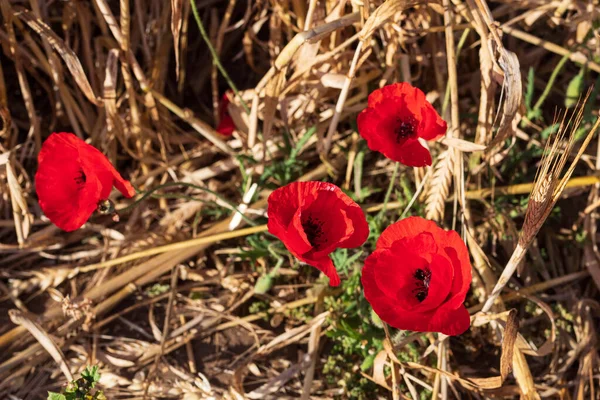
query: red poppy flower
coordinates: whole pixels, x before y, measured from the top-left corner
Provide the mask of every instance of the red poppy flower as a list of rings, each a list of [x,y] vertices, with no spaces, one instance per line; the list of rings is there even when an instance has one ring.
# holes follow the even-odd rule
[[[463,303],[470,286],[472,276],[468,250],[458,234],[454,231],[447,231],[440,228],[433,222],[419,217],[410,217],[395,223],[386,228],[378,240],[375,251],[366,259],[362,274],[362,282],[365,296],[377,314],[382,320],[399,329],[424,332],[441,332],[448,335],[458,335],[464,333],[470,326],[469,314]]]
[[[35,179],[35,184],[40,206],[45,215],[57,226],[66,231],[76,230],[84,224],[98,207],[100,202],[107,199],[114,185],[125,197],[130,198],[136,194],[135,190],[129,181],[123,179],[106,157],[98,150],[71,133],[52,133],[44,143],[38,157],[38,168]]]
[[[329,254],[337,248],[351,248],[361,246],[368,237],[369,229],[362,209],[339,188],[333,184],[313,181],[291,183],[272,192],[268,199],[268,229],[270,233],[278,237],[293,255],[302,261],[317,268],[329,277],[331,287],[340,285],[340,279]]]
[[[439,115],[430,103],[426,100],[425,95],[421,90],[403,82],[388,85],[371,93],[368,98],[368,107],[358,115],[357,122],[360,135],[367,140],[368,147],[372,150],[379,151],[390,159],[409,166],[420,167],[432,164],[432,160],[429,150],[420,143],[418,139],[435,140],[444,135],[447,129],[447,124]]]
[[[219,107],[219,123],[216,130],[222,135],[229,136],[233,133],[236,128],[233,120],[228,111],[228,107],[230,103],[228,92],[223,94]]]

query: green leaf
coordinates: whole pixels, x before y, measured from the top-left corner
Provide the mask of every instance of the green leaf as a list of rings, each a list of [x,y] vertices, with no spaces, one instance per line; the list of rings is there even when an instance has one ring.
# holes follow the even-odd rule
[[[568,108],[575,106],[579,100],[583,92],[584,80],[585,67],[582,67],[579,72],[570,82],[567,88],[565,100],[565,106]]]
[[[544,129],[540,134],[541,138],[545,140],[547,140],[550,136],[555,134],[558,132],[560,125],[561,124],[557,123],[549,126]]]
[[[290,153],[290,159],[295,160],[295,159],[304,146],[313,135],[316,131],[316,126],[311,126],[307,131],[298,141],[296,145],[292,151]]]
[[[370,317],[372,324],[379,328],[383,328],[383,323],[379,316],[375,313],[375,312],[371,307],[370,313]]]
[[[256,294],[264,294],[266,293],[272,288],[274,281],[273,277],[269,274],[264,274],[266,275],[261,276],[256,283],[255,286],[254,290]]]
[[[48,396],[47,400],[66,400],[66,397],[62,394],[52,392],[48,392]]]
[[[534,70],[531,66],[528,72],[527,83],[527,84],[525,96],[525,103],[527,111],[529,112],[531,111],[534,91],[534,84],[535,74]]]
[[[373,366],[375,357],[376,357],[376,354],[371,354],[366,357],[360,367],[361,371],[363,371],[363,372],[368,370]]]

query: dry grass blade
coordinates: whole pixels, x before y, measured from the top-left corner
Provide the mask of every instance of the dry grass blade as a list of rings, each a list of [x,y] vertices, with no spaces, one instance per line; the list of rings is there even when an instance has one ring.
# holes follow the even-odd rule
[[[22,246],[25,242],[29,234],[33,217],[28,211],[27,203],[23,194],[23,189],[19,183],[10,160],[5,164],[7,179],[7,183],[10,194],[13,215],[16,233],[19,245]]]
[[[41,147],[40,128],[40,122],[33,102],[33,98],[29,83],[24,70],[21,54],[17,54],[17,49],[18,45],[15,34],[13,25],[14,13],[8,2],[0,2],[0,7],[8,34],[8,38],[10,53],[15,61],[15,66],[18,80],[26,110],[30,121],[30,125],[28,134],[29,138],[34,136],[37,150]],[[2,91],[6,92],[6,87],[3,81],[3,87]],[[3,129],[9,129],[5,125]]]
[[[80,61],[75,52],[66,45],[62,39],[43,22],[38,19],[30,12],[23,10],[17,13],[18,17],[27,23],[36,33],[45,38],[52,47],[62,58],[78,86],[89,101],[96,105],[102,105],[101,101],[95,94],[87,78]]]
[[[173,45],[175,54],[177,79],[179,80],[180,76],[180,38],[183,21],[182,16],[183,7],[185,0],[171,0],[171,30],[173,37]]]

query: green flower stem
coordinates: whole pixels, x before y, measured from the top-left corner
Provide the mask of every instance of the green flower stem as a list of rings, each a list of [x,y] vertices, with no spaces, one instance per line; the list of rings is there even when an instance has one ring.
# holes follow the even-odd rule
[[[569,60],[569,55],[564,55],[558,63],[553,71],[543,92],[534,106],[532,112],[534,115],[542,106],[547,97],[550,93],[555,81],[566,62]]]
[[[240,101],[242,106],[247,114],[249,114],[250,110],[248,106],[241,96],[239,91],[224,68],[219,59],[218,55],[209,38],[200,17],[194,0],[190,0],[191,7],[197,24],[200,31],[201,35],[206,43],[213,58],[213,61],[227,82],[229,86],[234,92],[236,96]]]
[[[388,202],[392,192],[396,178],[397,172],[398,172],[399,164],[397,161],[394,166],[393,174],[391,179],[384,199],[383,206],[380,212],[376,215],[376,219],[379,220],[382,218],[386,211]]]
[[[159,190],[172,187],[186,187],[191,188],[205,192],[215,196],[215,197],[228,205],[233,211],[238,212],[247,223],[252,226],[258,225],[253,221],[247,217],[233,204],[215,192],[209,189],[189,183],[183,182],[169,182],[155,187],[146,192],[137,192],[143,195],[128,206],[121,209],[117,210],[117,213],[120,214],[126,213],[132,210],[136,206],[143,201],[149,197],[155,197],[154,193]],[[201,201],[201,200],[193,198],[191,199]]]

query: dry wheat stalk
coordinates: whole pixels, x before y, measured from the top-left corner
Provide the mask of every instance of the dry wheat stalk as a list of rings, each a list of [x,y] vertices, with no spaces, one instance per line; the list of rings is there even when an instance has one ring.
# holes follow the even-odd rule
[[[578,106],[567,123],[565,113],[562,118],[559,130],[554,139],[547,142],[544,155],[542,161],[542,165],[538,171],[527,209],[524,224],[516,247],[497,283],[482,309],[483,313],[489,311],[500,293],[524,258],[528,248],[533,241],[539,230],[560,197],[573,172],[576,165],[600,125],[600,119],[598,119],[590,131],[564,175],[559,178],[566,164],[575,141],[575,133],[579,127],[583,118],[583,111],[587,96]],[[558,150],[564,144],[564,151]],[[567,131],[571,132],[565,140]]]

